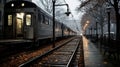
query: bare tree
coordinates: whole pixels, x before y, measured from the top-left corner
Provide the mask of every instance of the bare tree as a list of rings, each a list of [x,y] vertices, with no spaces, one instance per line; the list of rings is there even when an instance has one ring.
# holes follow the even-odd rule
[[[65,13],[67,10],[66,6],[55,6],[55,18],[61,22],[62,23],[67,24],[64,22],[69,22],[65,20],[67,19],[69,18],[65,15]],[[39,0],[43,6],[46,11],[52,15],[53,9],[53,5],[52,0]],[[61,4],[65,4],[67,3],[63,1],[65,0],[56,0],[55,5]]]
[[[116,39],[119,40],[120,40],[120,15],[119,10],[120,4],[120,0],[104,0],[114,7],[116,18]]]
[[[41,4],[44,6],[45,10],[49,12],[50,13],[52,13],[52,0],[40,0]]]
[[[93,17],[94,21],[99,23],[101,30],[101,36],[103,36],[103,28],[104,24],[105,20],[104,22],[105,14],[105,1],[103,0],[84,0],[86,1],[82,1],[82,3],[78,9],[79,10],[86,11],[86,13],[92,17]],[[80,1],[81,1],[82,0],[80,0]],[[95,23],[94,22],[94,24],[95,24]]]
[[[52,0],[40,0],[41,4],[44,6],[45,10],[51,14],[52,14],[53,10],[53,5]],[[64,13],[66,10],[60,6],[61,7],[57,6],[55,8],[55,14],[57,19],[60,20],[65,21],[63,20],[67,17],[64,15]],[[54,4],[63,4],[65,2],[58,0],[56,0],[56,3]]]
[[[53,5],[52,0],[40,0],[41,3],[44,7],[47,12],[52,13],[53,9]],[[55,4],[56,3],[57,4],[62,3],[62,1],[56,0]],[[57,12],[59,9],[56,9]],[[61,9],[61,8],[60,7],[60,9]],[[62,8],[62,10],[63,10],[63,9]]]

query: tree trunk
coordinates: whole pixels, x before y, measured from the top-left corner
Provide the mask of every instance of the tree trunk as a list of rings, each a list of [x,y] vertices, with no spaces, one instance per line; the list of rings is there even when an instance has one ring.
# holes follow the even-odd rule
[[[120,39],[120,26],[119,17],[119,13],[118,10],[119,12],[118,3],[116,0],[114,0],[114,7],[116,18],[116,40],[119,41]]]

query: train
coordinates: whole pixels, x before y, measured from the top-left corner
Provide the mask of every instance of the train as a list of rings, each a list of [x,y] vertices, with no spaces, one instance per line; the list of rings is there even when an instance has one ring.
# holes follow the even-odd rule
[[[40,41],[41,40],[48,39],[52,39],[53,37],[53,19],[51,15],[36,5],[35,3],[28,1],[18,0],[20,1],[11,1],[5,4],[4,9],[4,22],[3,26],[4,38],[7,39],[17,39],[30,40],[36,42]],[[77,33],[67,26],[62,23],[56,19],[55,20],[55,36],[56,38],[60,38],[70,36],[75,36]]]

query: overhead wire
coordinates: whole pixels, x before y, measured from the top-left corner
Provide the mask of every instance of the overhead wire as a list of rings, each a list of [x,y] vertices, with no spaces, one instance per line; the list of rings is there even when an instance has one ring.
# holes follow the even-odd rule
[[[73,19],[76,24],[77,28],[76,26],[77,31],[79,31],[79,27],[78,29],[79,26],[78,26],[73,14],[72,13],[70,7],[69,9],[71,13],[71,15]],[[63,1],[67,4],[66,0]]]

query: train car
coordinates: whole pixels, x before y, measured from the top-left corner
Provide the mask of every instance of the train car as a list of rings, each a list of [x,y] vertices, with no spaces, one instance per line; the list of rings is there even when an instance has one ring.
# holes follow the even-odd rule
[[[20,39],[31,40],[36,42],[43,39],[51,39],[53,37],[52,34],[53,33],[52,16],[50,15],[35,4],[31,2],[27,1],[11,1],[7,3],[6,3],[4,7],[4,24],[3,28],[4,32],[4,38],[7,39]],[[71,33],[75,33],[75,32],[71,30],[68,30],[69,28],[63,24],[56,20],[55,25],[56,23],[55,32],[56,37],[61,37],[70,35],[68,33],[71,31]]]

